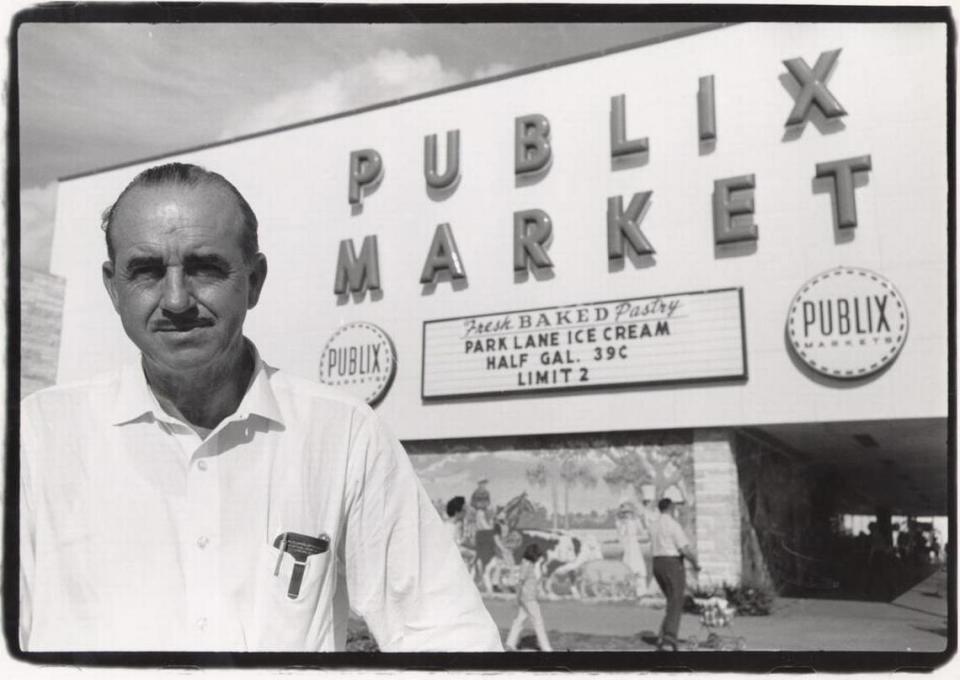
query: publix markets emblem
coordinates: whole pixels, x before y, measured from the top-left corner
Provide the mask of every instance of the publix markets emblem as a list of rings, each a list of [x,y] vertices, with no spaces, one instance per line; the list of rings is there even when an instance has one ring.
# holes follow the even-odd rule
[[[822,273],[804,284],[791,303],[787,323],[788,338],[792,348],[802,361],[819,373],[836,378],[860,378],[877,372],[893,361],[903,346],[908,332],[908,317],[904,300],[890,282],[874,272],[852,267],[838,267]]]
[[[323,350],[320,361],[320,381],[347,392],[371,405],[377,404],[384,396],[390,387],[396,372],[396,353],[390,337],[378,326],[365,322],[351,322],[340,327],[331,336]]]

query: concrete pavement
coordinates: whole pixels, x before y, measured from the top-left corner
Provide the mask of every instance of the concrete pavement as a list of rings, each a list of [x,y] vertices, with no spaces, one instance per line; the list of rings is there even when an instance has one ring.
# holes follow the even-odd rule
[[[752,617],[736,617],[730,627],[716,630],[719,634],[744,636],[747,651],[908,651],[943,652],[947,643],[947,573],[939,570],[891,603],[848,600],[777,598],[770,616]],[[664,611],[629,603],[586,603],[567,601],[543,601],[541,605],[547,630],[556,632],[565,640],[577,639],[574,634],[615,636],[636,639],[627,643],[627,647],[641,651],[653,650],[653,646],[641,640],[637,633],[658,630]],[[507,630],[517,610],[513,600],[485,599],[485,604],[501,630]],[[697,615],[683,614],[680,637],[695,636],[702,640],[711,631],[702,628]]]

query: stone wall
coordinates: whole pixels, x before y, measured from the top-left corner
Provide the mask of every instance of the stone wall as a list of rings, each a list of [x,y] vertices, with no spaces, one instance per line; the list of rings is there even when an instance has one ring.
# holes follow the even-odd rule
[[[22,268],[20,283],[21,309],[20,345],[21,365],[21,399],[39,389],[51,385],[56,381],[65,283],[64,279],[39,271]]]
[[[741,521],[740,493],[736,459],[731,431],[726,429],[703,429],[695,431],[693,439],[693,461],[695,472],[695,491],[697,511],[696,532],[696,549],[702,569],[699,579],[700,586],[718,585],[723,583],[738,584],[742,576]]]

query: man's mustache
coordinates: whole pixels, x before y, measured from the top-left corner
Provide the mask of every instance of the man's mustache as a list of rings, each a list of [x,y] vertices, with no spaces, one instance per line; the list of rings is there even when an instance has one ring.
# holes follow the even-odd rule
[[[208,327],[214,325],[214,320],[207,318],[194,317],[169,317],[155,321],[151,325],[152,329],[156,331],[180,331],[200,327]]]

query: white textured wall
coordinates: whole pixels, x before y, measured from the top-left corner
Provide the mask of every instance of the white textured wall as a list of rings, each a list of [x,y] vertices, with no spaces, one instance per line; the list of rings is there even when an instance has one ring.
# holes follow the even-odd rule
[[[946,223],[945,35],[943,25],[851,24],[746,24],[588,60],[261,137],[175,156],[224,173],[246,195],[259,217],[271,270],[261,302],[248,321],[248,331],[270,363],[315,378],[322,346],[339,325],[356,319],[378,323],[393,337],[400,358],[397,379],[379,409],[402,438],[419,438],[946,416]],[[733,286],[744,287],[749,380],[742,384],[690,385],[422,404],[420,397],[422,322],[429,319]],[[873,269],[893,282],[907,302],[912,327],[903,352],[887,373],[853,387],[812,378],[794,364],[783,338],[790,299],[807,279],[840,263]],[[100,212],[147,163],[64,182],[60,187],[52,271],[67,280],[58,381],[69,381],[101,370],[134,353],[102,290]],[[782,60],[802,56],[811,66],[822,51],[843,48],[828,87],[848,111],[841,129],[825,134],[809,123],[799,138],[786,139],[784,123],[794,103]],[[755,216],[761,234],[754,253],[717,257],[712,238],[711,193],[715,179],[748,173],[757,177]],[[609,271],[606,255],[605,199],[647,190],[655,192],[642,228],[657,250],[654,266]],[[829,193],[814,193],[814,164],[869,153],[874,168],[856,194],[859,223],[854,240],[837,242]],[[542,208],[554,218],[553,279],[515,282],[512,270],[512,213],[527,208]],[[339,305],[332,291],[338,242],[378,235],[383,296]],[[550,172],[539,183],[516,187],[512,165],[514,116],[541,112],[551,121],[555,156]],[[423,136],[456,128],[462,132],[462,181],[445,201],[428,197],[421,168]],[[418,280],[435,227],[450,222],[467,270],[469,284],[459,291],[442,282],[426,293]],[[627,94],[627,136],[648,136],[652,148],[646,165],[611,170],[608,123],[610,96]],[[383,183],[354,216],[347,201],[347,164],[351,149],[378,148],[386,167]],[[702,154],[697,141],[696,100],[698,77],[713,74],[716,80],[719,140],[713,153]]]
[[[57,373],[56,369],[61,329],[61,318],[64,290],[64,280],[36,270],[21,267],[20,274],[20,385],[21,398],[39,389],[54,384]]]
[[[736,584],[740,582],[742,571],[741,540],[740,489],[732,440],[732,434],[728,429],[695,430],[693,442],[693,461],[695,478],[696,532],[695,548],[702,570],[699,576],[699,583],[704,586],[711,584],[718,585],[723,583]]]

